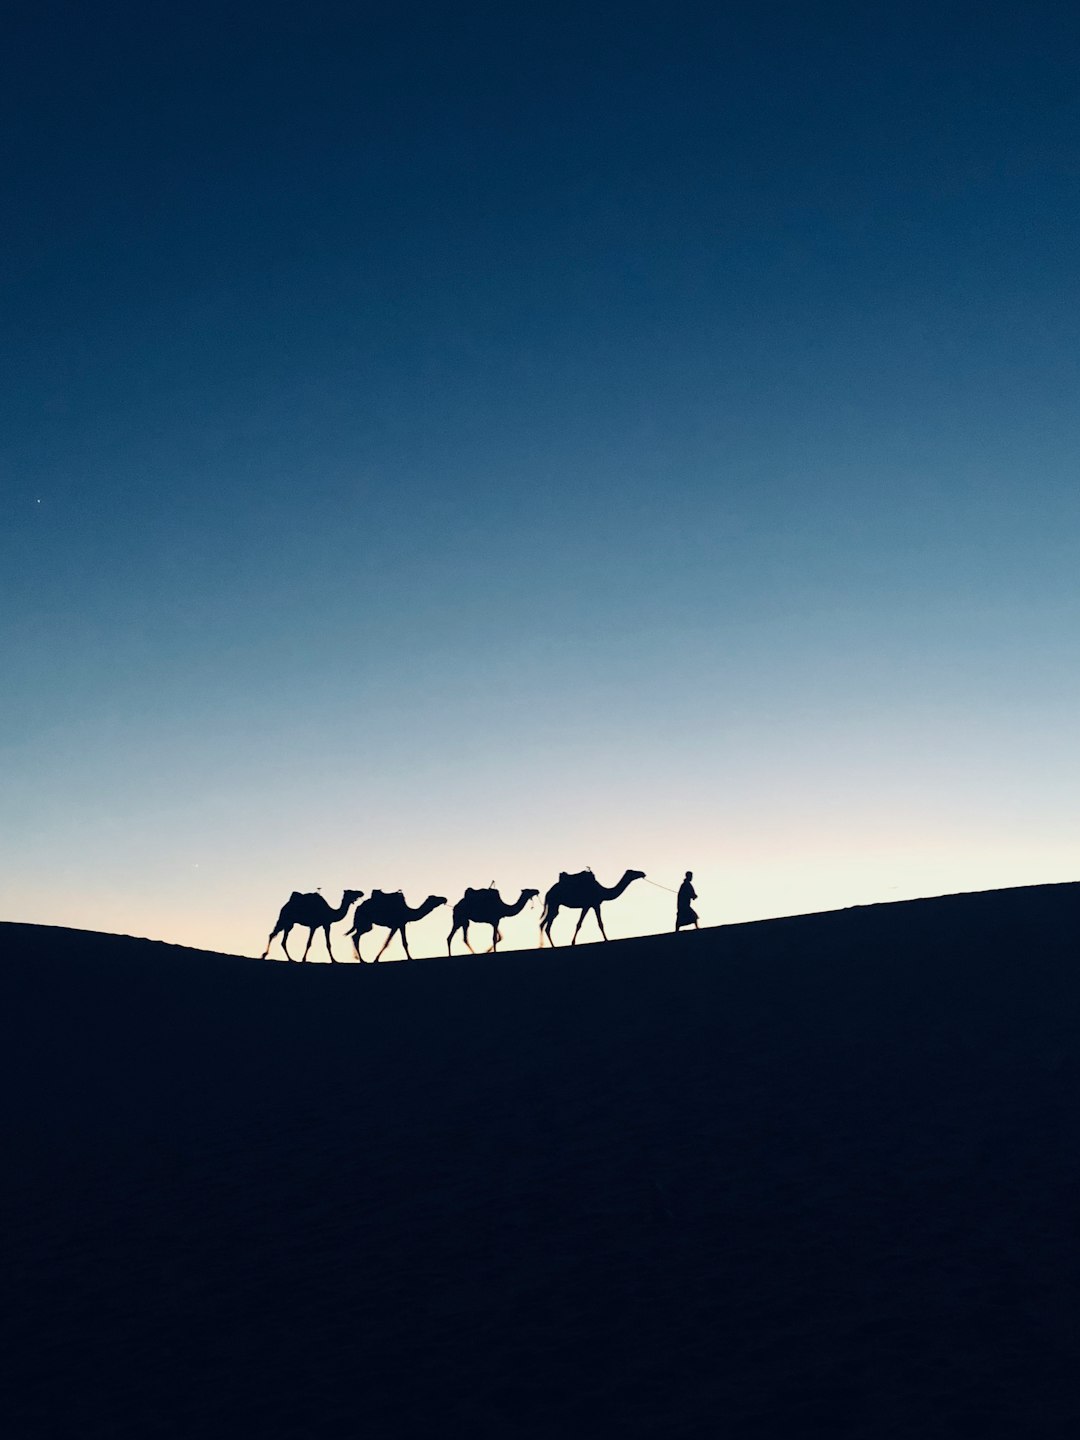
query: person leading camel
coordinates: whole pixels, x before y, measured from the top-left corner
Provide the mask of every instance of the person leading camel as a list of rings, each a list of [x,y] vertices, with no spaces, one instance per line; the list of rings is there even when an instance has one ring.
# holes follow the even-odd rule
[[[698,898],[692,883],[693,876],[691,871],[687,871],[683,882],[677,894],[677,910],[675,928],[676,933],[681,929],[688,926],[699,929],[699,918],[691,903]]]

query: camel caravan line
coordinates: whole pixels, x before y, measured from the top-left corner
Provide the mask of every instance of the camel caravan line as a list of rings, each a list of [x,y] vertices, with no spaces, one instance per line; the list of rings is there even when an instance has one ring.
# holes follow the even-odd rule
[[[400,934],[407,958],[411,959],[406,928],[448,902],[445,897],[431,895],[418,908],[409,906],[401,892],[374,891],[365,899],[361,890],[345,890],[340,904],[335,910],[321,894],[294,892],[282,908],[262,956],[267,957],[274,939],[279,936],[286,959],[293,960],[286,946],[290,932],[297,926],[308,929],[307,943],[300,961],[306,962],[316,930],[323,933],[330,960],[337,964],[331,945],[330,928],[344,918],[351,904],[357,902],[349,935],[356,960],[363,963],[358,941],[375,928],[386,928],[387,936],[371,963],[377,963],[395,936]],[[540,945],[546,940],[553,947],[552,925],[561,908],[580,911],[570,944],[575,944],[587,914],[594,913],[603,939],[607,940],[600,909],[604,902],[617,899],[634,880],[645,878],[644,872],[628,869],[613,887],[602,886],[590,869],[576,874],[560,873],[558,881],[546,892],[540,924]],[[499,926],[504,919],[517,915],[540,892],[524,888],[516,902],[504,901],[495,887],[481,889],[468,888],[452,910],[453,926],[447,938],[447,955],[458,932],[470,953],[475,953],[469,941],[470,925],[490,926],[493,940],[488,953],[496,951],[502,936]]]

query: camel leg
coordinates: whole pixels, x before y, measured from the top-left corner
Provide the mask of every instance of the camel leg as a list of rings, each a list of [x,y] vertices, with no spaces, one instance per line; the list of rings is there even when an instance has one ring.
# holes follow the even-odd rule
[[[585,917],[588,912],[587,909],[583,909],[580,914],[579,919],[575,928],[571,943],[572,945],[576,944],[576,941]]]
[[[279,930],[274,930],[269,936],[263,954],[261,958],[267,958],[269,953],[270,948],[274,939],[280,933]]]
[[[330,934],[330,927],[328,925],[323,927],[323,931],[327,950],[331,963],[337,963],[332,952]]]
[[[405,953],[407,959],[412,959],[407,940],[407,927],[401,927],[400,934]]]
[[[600,905],[595,907],[595,913],[601,933],[605,941],[609,940],[603,925]]]
[[[460,927],[455,924],[447,939],[447,952],[449,957],[452,953],[452,941],[457,932]]]
[[[472,947],[468,937],[469,931],[469,922],[467,922],[463,929],[463,939],[471,955],[475,953],[474,948]]]
[[[499,930],[497,924],[492,924],[492,930],[493,934],[492,939],[492,944],[489,953],[495,953],[497,950],[498,941],[502,938]]]
[[[542,918],[540,932],[540,948],[543,948],[545,933],[550,947],[555,948],[554,943],[551,933],[553,922],[558,912],[558,907],[545,918]]]
[[[374,958],[374,963],[378,963],[381,957],[389,945],[396,931],[390,930],[382,946]]]
[[[307,958],[312,942],[315,931],[314,928],[309,928],[309,932],[306,946],[302,957],[301,958],[301,963],[306,962]]]
[[[293,958],[289,953],[287,947],[287,941],[293,927],[289,926],[284,929],[282,936],[282,949],[287,959],[291,962]]]

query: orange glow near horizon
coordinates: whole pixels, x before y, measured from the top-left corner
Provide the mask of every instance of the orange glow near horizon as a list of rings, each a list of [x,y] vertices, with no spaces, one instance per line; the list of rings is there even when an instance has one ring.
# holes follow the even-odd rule
[[[800,852],[793,842],[769,864],[761,854],[718,855],[699,842],[687,856],[658,855],[651,871],[642,863],[654,885],[639,880],[603,909],[610,939],[672,931],[675,897],[656,885],[676,888],[686,868],[693,869],[702,928],[947,893],[1069,881],[1076,878],[1080,856],[1075,848],[1051,842],[1007,847],[944,836],[932,848],[898,844],[882,850],[844,853],[832,847]],[[255,877],[207,875],[199,881],[199,902],[183,904],[171,885],[162,892],[79,894],[76,888],[31,890],[6,899],[4,918],[21,922],[136,935],[192,947],[258,957],[290,888],[259,883]],[[448,903],[410,927],[410,945],[415,958],[445,955],[452,907],[467,885],[485,885],[496,867],[489,862],[485,876],[466,872],[461,863],[446,865],[442,879],[430,892],[447,895]],[[501,952],[537,948],[542,897],[558,872],[542,874],[494,875],[496,886],[511,901],[525,885],[541,889],[541,897],[504,923]],[[333,927],[335,956],[353,963],[346,918]],[[559,948],[570,943],[577,912],[562,911],[553,931]],[[622,871],[606,860],[593,866],[602,884],[614,885]],[[367,886],[349,870],[347,883],[361,889],[390,888],[388,877],[379,873]],[[386,934],[379,929],[361,941],[365,959],[371,959]],[[408,903],[418,905],[430,891],[425,884],[405,884]],[[578,946],[601,941],[591,915],[583,926]],[[301,954],[307,933],[297,928],[289,940],[293,955]],[[345,883],[320,887],[333,906],[339,902]],[[310,959],[320,963],[326,959],[321,935],[315,935]],[[473,940],[479,954],[487,946],[489,931],[479,926]],[[393,960],[403,957],[397,941],[383,958]],[[454,954],[467,953],[457,937]],[[271,957],[282,958],[278,939]],[[641,858],[635,853],[628,862],[638,867]]]

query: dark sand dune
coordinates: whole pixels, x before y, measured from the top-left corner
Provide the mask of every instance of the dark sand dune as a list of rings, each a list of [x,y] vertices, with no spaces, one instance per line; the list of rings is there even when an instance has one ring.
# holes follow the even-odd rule
[[[16,1283],[5,1307],[6,1437],[556,1437],[1060,1437],[1080,1435],[1077,1316],[1080,1293],[1080,886],[1055,886],[914,902],[594,947],[371,967],[285,966],[71,931],[0,925],[9,1084],[4,1272]]]

